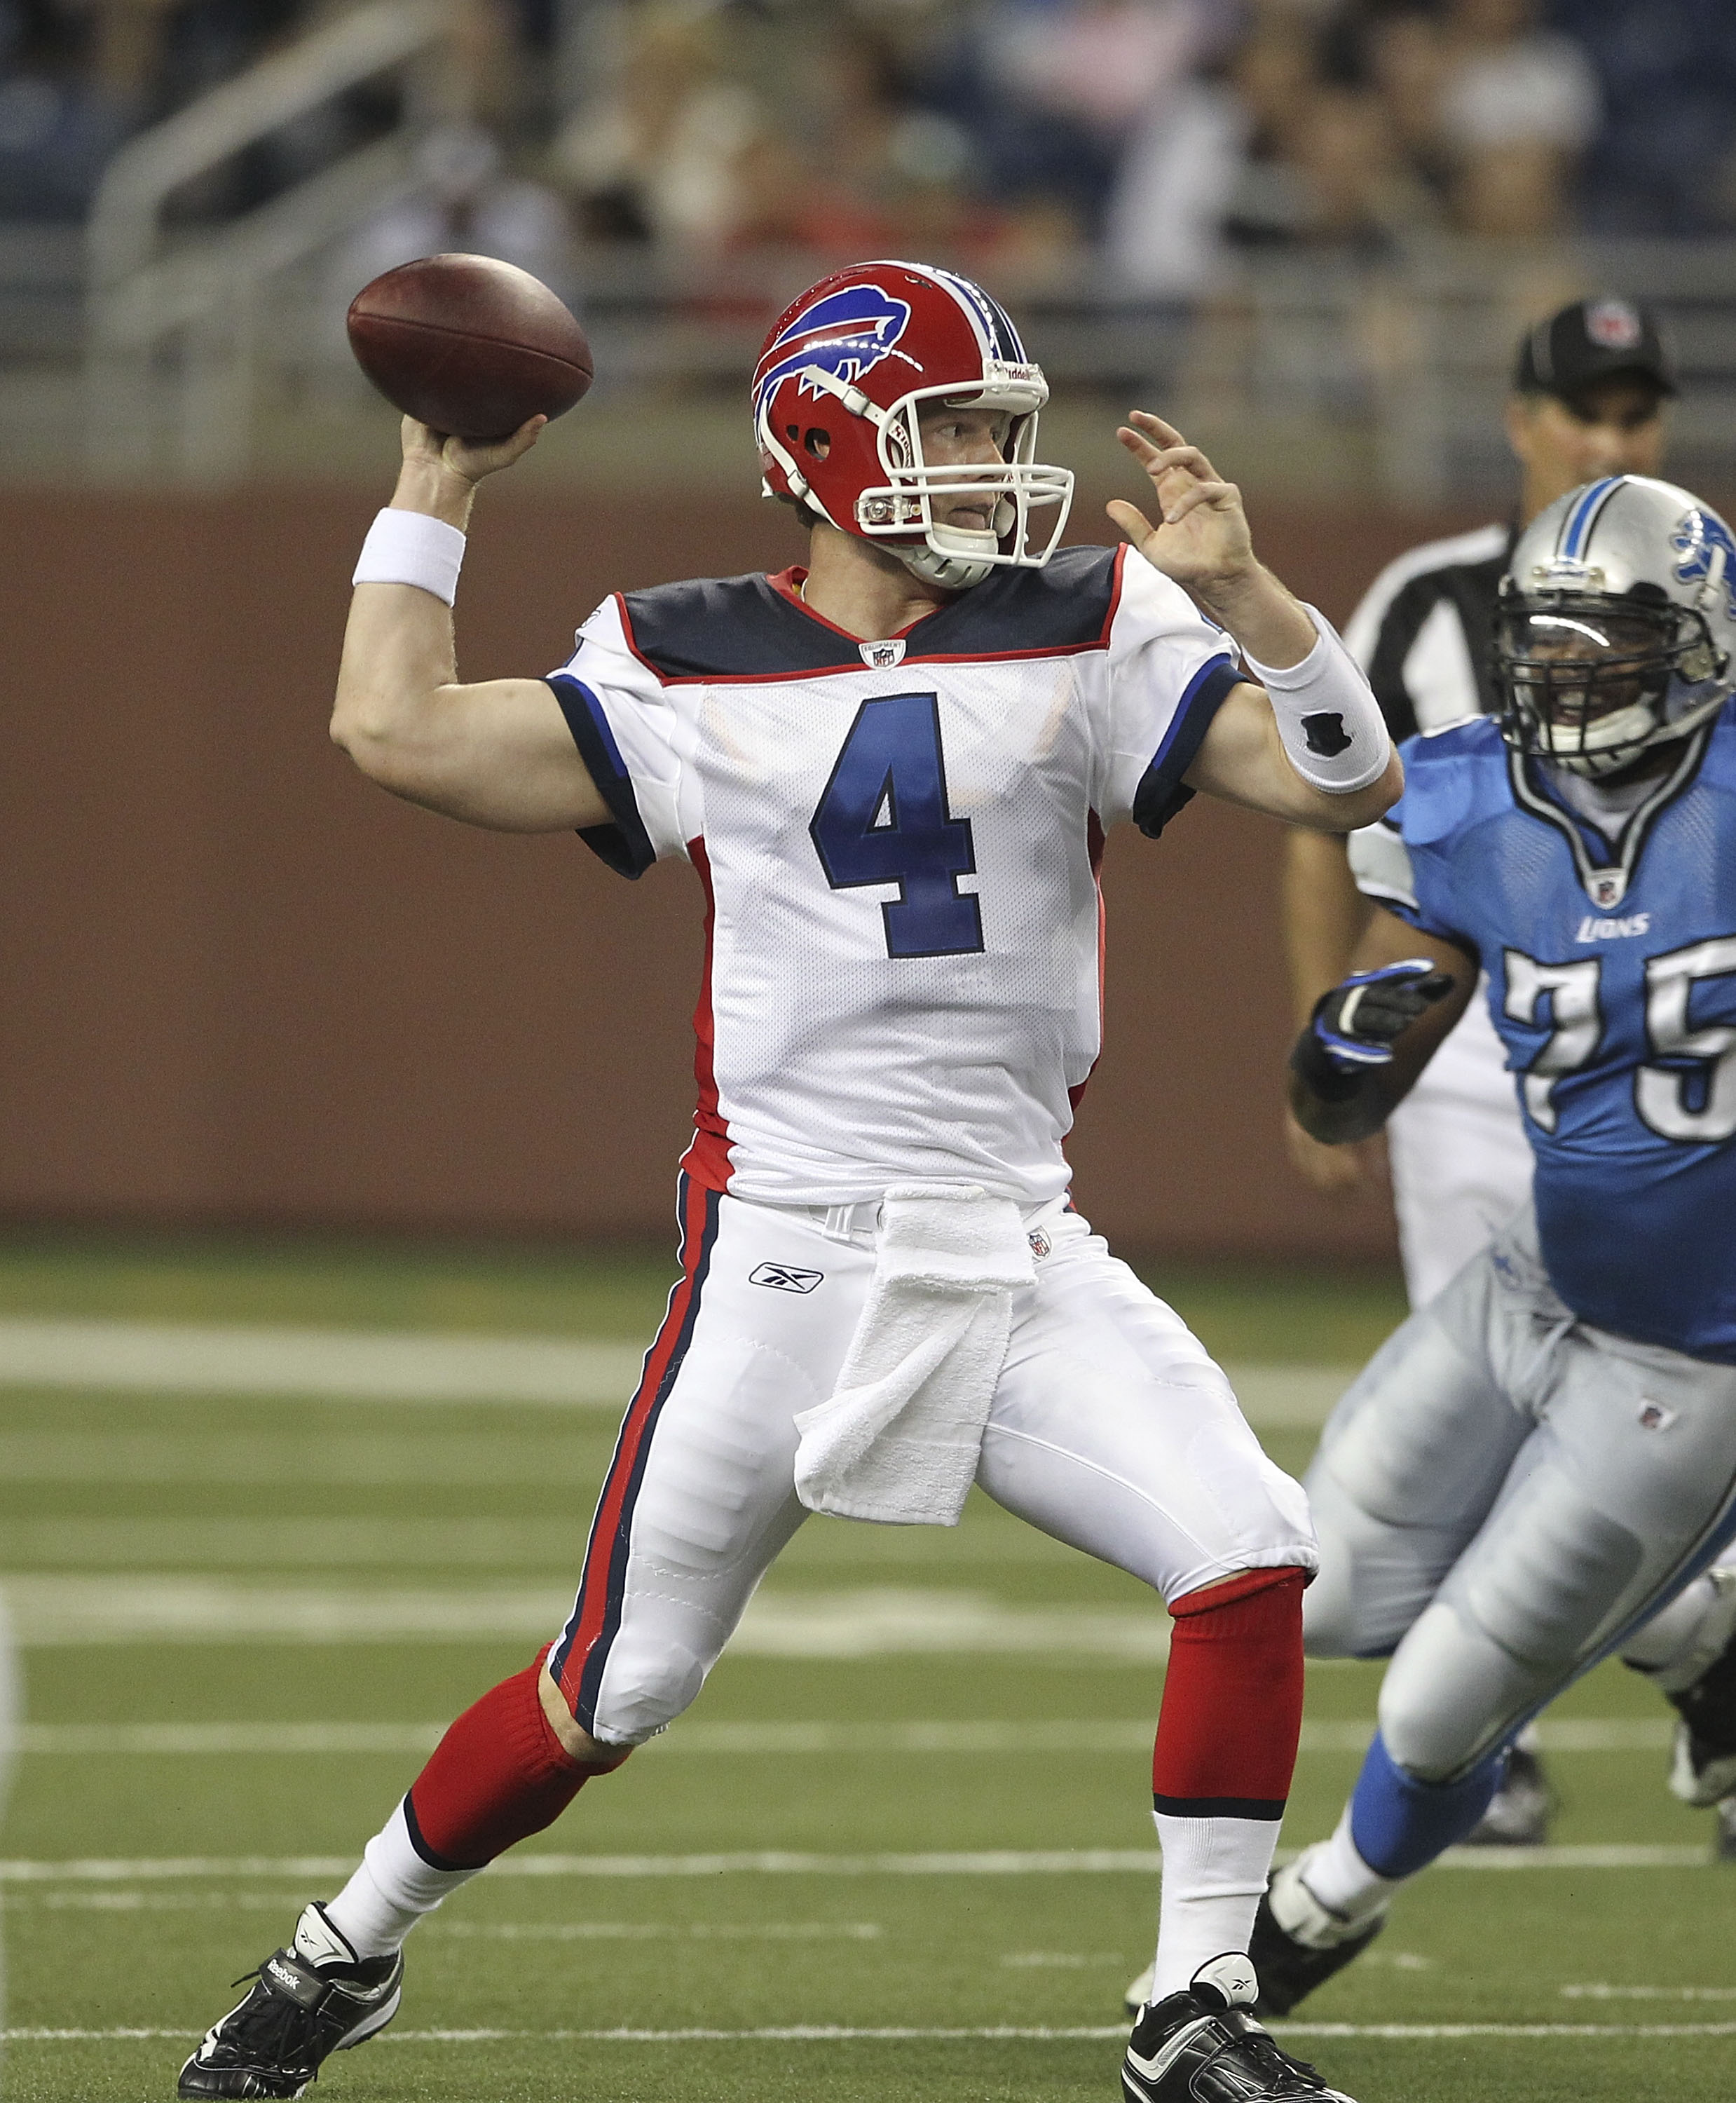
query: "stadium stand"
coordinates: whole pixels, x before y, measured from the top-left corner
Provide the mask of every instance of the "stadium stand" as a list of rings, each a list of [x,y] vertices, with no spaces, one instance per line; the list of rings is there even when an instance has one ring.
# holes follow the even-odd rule
[[[1504,472],[1498,447],[1457,444],[1456,431],[1487,427],[1514,329],[1572,292],[1608,283],[1654,300],[1675,326],[1694,403],[1679,439],[1710,481],[1727,480],[1736,274],[1736,29],[1720,0],[852,0],[825,8],[757,0],[0,0],[0,389],[7,406],[0,473],[42,473],[73,448],[87,380],[100,413],[95,455],[131,473],[234,477],[255,452],[259,422],[352,392],[337,318],[354,279],[430,246],[476,247],[535,269],[587,311],[606,389],[714,391],[789,289],[826,261],[875,252],[921,252],[969,268],[1020,300],[1054,377],[1099,392],[1151,384],[1201,418],[1325,419],[1343,428],[1352,475],[1427,500],[1479,491]]]

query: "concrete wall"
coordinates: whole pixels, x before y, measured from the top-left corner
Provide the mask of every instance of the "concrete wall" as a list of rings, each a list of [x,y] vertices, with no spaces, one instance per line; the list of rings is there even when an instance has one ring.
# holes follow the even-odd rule
[[[401,805],[363,781],[323,735],[352,562],[373,505],[347,489],[201,498],[8,496],[0,501],[0,574],[7,607],[0,825],[0,1216],[662,1234],[691,1103],[690,1012],[697,980],[700,894],[684,868],[662,867],[632,887],[610,875],[576,840],[486,835]],[[1383,1206],[1329,1209],[1291,1178],[1277,1143],[1277,1070],[1290,1032],[1273,916],[1277,828],[1199,800],[1159,845],[1118,837],[1109,851],[1110,987],[1107,1046],[1072,1146],[1082,1204],[1126,1243],[1200,1252],[1381,1252],[1391,1244]],[[517,497],[486,491],[462,591],[462,674],[539,673],[566,656],[572,629],[608,589],[788,562],[800,552],[791,521],[753,500]],[[1263,507],[1255,519],[1265,553],[1295,587],[1341,618],[1380,560],[1455,521]]]

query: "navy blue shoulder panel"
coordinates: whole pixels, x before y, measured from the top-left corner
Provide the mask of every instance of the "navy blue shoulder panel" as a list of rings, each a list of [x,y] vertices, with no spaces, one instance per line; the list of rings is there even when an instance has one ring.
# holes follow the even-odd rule
[[[752,678],[862,669],[861,653],[852,639],[794,605],[761,574],[670,584],[623,595],[627,633],[634,651],[661,679]],[[908,658],[986,657],[1077,650],[1104,643],[1118,585],[1115,549],[1068,548],[1059,550],[1042,570],[1000,568],[982,584],[960,594],[904,632]]]
[[[908,657],[997,656],[1025,651],[1068,651],[1107,643],[1107,630],[1118,589],[1117,549],[1097,547],[1068,547],[1057,550],[1042,569],[997,568],[984,582],[960,594],[907,630]]]
[[[588,687],[566,674],[557,674],[546,679],[563,714],[582,760],[609,810],[613,822],[599,827],[579,829],[579,837],[610,868],[634,881],[655,863],[657,856],[640,814],[628,771],[601,704]]]
[[[794,606],[761,573],[724,579],[699,580],[661,585],[623,595],[628,636],[637,655],[663,679],[754,678],[861,667],[860,653],[850,638]]]

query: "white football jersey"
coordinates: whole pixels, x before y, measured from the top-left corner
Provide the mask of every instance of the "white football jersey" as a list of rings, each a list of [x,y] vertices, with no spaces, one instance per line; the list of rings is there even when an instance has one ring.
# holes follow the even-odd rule
[[[615,822],[584,836],[607,862],[631,877],[669,856],[689,859],[708,891],[708,956],[696,1020],[699,1102],[686,1171],[706,1185],[761,1203],[838,1205],[874,1198],[903,1180],[966,1180],[1028,1204],[1059,1195],[1069,1180],[1061,1145],[1100,1044],[1101,908],[1096,875],[1103,833],[1125,818],[1154,836],[1189,795],[1180,779],[1239,673],[1227,642],[1174,585],[1128,549],[1065,549],[1042,570],[1003,569],[885,642],[864,644],[801,604],[800,571],[675,585],[611,598],[583,626],[573,659],[549,681]]]

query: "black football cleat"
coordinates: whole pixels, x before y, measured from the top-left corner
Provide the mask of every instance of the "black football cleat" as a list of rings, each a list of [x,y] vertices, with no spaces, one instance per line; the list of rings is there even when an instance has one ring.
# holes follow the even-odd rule
[[[180,2070],[177,2093],[182,2098],[287,2099],[303,2096],[329,2054],[360,2044],[384,2028],[398,2010],[403,1971],[402,1953],[362,1959],[335,1927],[317,1902],[304,1910],[289,1948],[277,1950],[260,1965],[245,1999],[213,2026]]]
[[[1196,1972],[1188,1988],[1143,2009],[1134,2029],[1122,2065],[1121,2081],[1126,2103],[1352,2103],[1342,2092],[1327,2087],[1314,2068],[1284,2052],[1251,2013],[1258,1990],[1253,1967],[1245,1957],[1232,1953],[1214,1959]]]
[[[1521,1745],[1511,1750],[1503,1781],[1479,1822],[1460,1844],[1485,1846],[1532,1846],[1545,1844],[1555,1800],[1542,1762],[1537,1754]]]
[[[1383,1910],[1357,1926],[1321,1904],[1299,1874],[1308,1856],[1303,1857],[1275,1874],[1259,1902],[1250,1945],[1250,1958],[1259,1980],[1258,2015],[1267,2019],[1286,2015],[1306,1996],[1351,1963],[1380,1932],[1387,1919]]]

